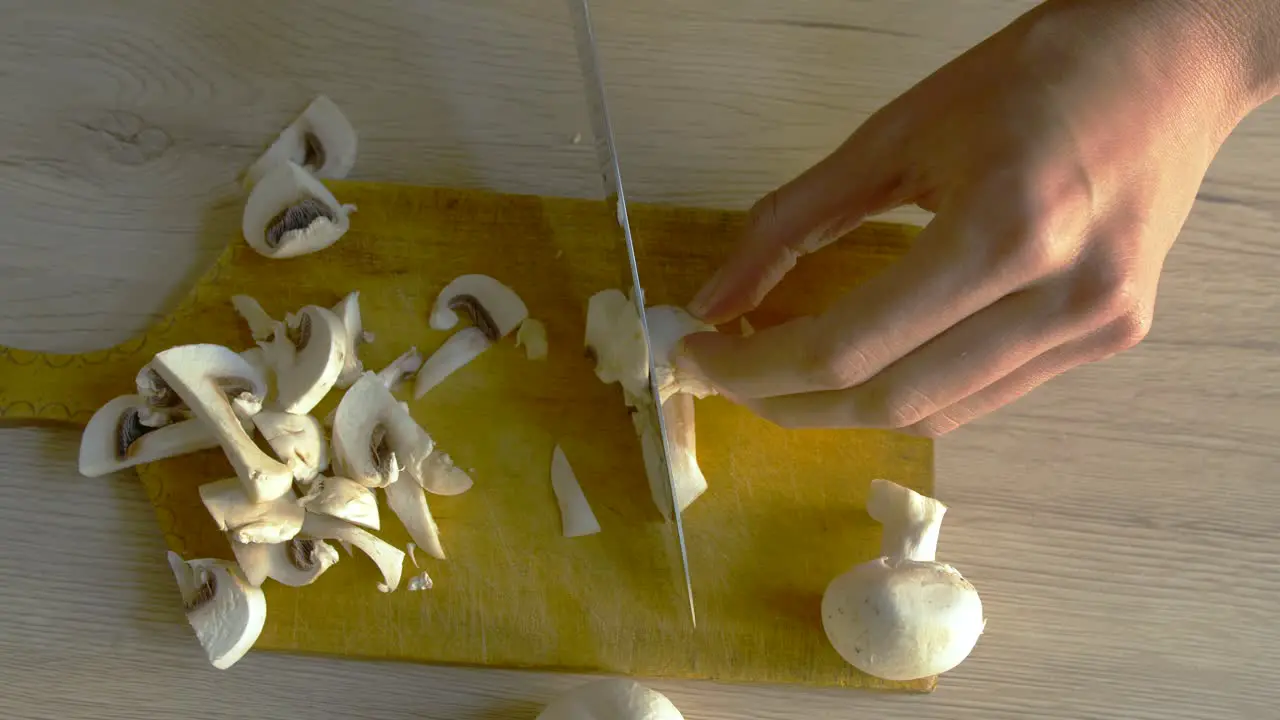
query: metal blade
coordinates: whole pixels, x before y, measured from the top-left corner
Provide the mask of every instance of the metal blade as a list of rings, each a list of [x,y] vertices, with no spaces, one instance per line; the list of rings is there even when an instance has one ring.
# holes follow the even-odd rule
[[[640,318],[646,347],[652,348],[645,308],[645,296],[640,280],[637,260],[613,133],[605,96],[605,89],[587,0],[567,0],[573,20],[578,53],[593,130],[594,142],[607,202],[613,205],[622,233],[629,262],[629,271],[633,300]],[[669,459],[671,454],[667,428],[662,415],[654,357],[649,351],[649,370],[651,402],[647,409],[658,429],[662,447],[661,464],[670,500],[681,560],[691,620],[696,628],[696,614],[683,525]]]

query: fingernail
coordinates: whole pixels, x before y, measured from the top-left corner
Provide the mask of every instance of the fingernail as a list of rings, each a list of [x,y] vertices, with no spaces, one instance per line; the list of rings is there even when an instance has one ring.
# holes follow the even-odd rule
[[[722,268],[715,273],[702,287],[687,307],[688,311],[697,318],[705,320],[717,298],[724,276],[724,269]]]

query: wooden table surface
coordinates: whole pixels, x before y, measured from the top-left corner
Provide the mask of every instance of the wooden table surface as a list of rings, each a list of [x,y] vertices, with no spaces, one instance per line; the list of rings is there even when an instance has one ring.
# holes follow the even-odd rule
[[[1280,703],[1280,562],[1277,404],[1280,400],[1280,295],[1273,289],[1280,270],[1280,107],[1272,103],[1245,121],[1218,156],[1164,275],[1153,332],[1140,348],[1051,383],[1018,404],[940,442],[938,495],[951,506],[941,548],[981,589],[991,622],[974,655],[927,698],[656,682],[690,718],[1263,718]],[[195,2],[191,0],[0,0],[0,344],[67,351],[106,346],[144,327],[174,303],[192,278],[239,229],[234,177],[317,91],[338,100],[362,134],[356,177],[582,197],[598,195],[589,143],[573,144],[575,133],[589,133],[569,24],[561,1],[303,0]],[[31,718],[533,718],[542,704],[580,678],[254,654],[221,674],[208,667],[182,618],[150,507],[128,475],[87,481],[75,472],[78,435],[70,430],[0,429],[0,716]],[[883,102],[1033,4],[1028,0],[648,0],[596,0],[595,9],[630,194],[642,200],[742,208],[819,157]]]

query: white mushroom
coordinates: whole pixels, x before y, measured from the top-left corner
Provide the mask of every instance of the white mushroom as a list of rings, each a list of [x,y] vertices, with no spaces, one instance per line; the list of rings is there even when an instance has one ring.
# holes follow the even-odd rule
[[[345,349],[344,364],[335,385],[340,388],[347,388],[357,380],[363,372],[363,365],[358,353],[359,346],[369,341],[363,328],[362,316],[359,301],[359,291],[351,291],[339,303],[332,308],[332,312],[340,319],[345,330],[347,343]]]
[[[349,230],[349,214],[355,211],[355,205],[342,205],[322,183],[293,161],[287,161],[270,169],[254,187],[247,199],[242,219],[242,233],[249,245],[261,255],[276,259],[290,258],[315,252],[330,247]]]
[[[548,344],[546,326],[540,321],[533,318],[526,318],[520,325],[516,334],[516,346],[524,346],[526,350],[527,359],[536,360],[546,359],[548,352]]]
[[[552,488],[561,513],[563,535],[568,538],[599,533],[601,528],[561,447],[557,444],[553,451],[550,473]]]
[[[430,555],[442,560],[446,557],[439,538],[439,529],[431,513],[423,490],[420,486],[401,478],[383,488],[387,505],[402,523],[412,539],[419,547]]]
[[[92,416],[82,435],[79,456],[79,470],[85,477],[96,477],[126,468],[188,453],[218,447],[218,440],[201,421],[192,419],[170,424],[157,428],[143,425],[140,418],[145,409],[145,400],[137,395],[125,395],[109,401]]]
[[[291,469],[295,480],[304,484],[308,483],[329,467],[329,452],[323,429],[318,420],[309,415],[270,411],[263,411],[252,417],[254,424],[272,450]]]
[[[491,346],[493,342],[480,327],[468,327],[460,330],[452,335],[433,353],[428,357],[419,370],[415,381],[414,394],[415,399],[419,399],[454,372],[464,366]]]
[[[223,388],[229,383],[254,378],[256,372],[241,356],[227,348],[218,345],[199,344],[175,347],[157,354],[151,365],[217,438],[251,500],[258,503],[273,500],[290,491],[293,478],[292,470],[257,447],[238,419]]]
[[[561,695],[548,704],[536,720],[683,720],[681,713],[663,694],[627,678],[607,678],[586,682]]]
[[[284,323],[275,322],[272,339],[261,345],[276,377],[276,397],[274,404],[280,411],[297,414],[308,414],[334,386],[345,362],[347,344],[345,330],[340,320],[331,310],[308,304],[297,313],[288,315]]]
[[[418,472],[410,472],[410,474],[424,490],[440,496],[451,496],[463,494],[473,486],[473,480],[465,471],[454,464],[450,455],[436,448],[421,464]]]
[[[646,307],[646,317],[649,323],[650,337],[660,398],[665,402],[667,398],[676,393],[686,393],[698,398],[703,398],[717,393],[714,388],[697,378],[678,371],[672,363],[674,352],[680,340],[687,335],[698,332],[714,332],[716,328],[695,318],[682,308],[668,305]]]
[[[823,626],[829,641],[845,660],[865,673],[891,681],[907,681],[936,675],[954,668],[969,655],[986,626],[981,601],[976,590],[955,568],[935,561],[937,540],[946,505],[886,480],[873,480],[867,503],[868,513],[883,526],[882,557],[856,566],[830,582],[822,599]]]
[[[287,126],[245,173],[244,185],[251,188],[271,169],[287,161],[301,165],[318,177],[339,179],[347,176],[356,161],[358,140],[355,129],[334,102],[324,95],[318,95],[291,124]]]
[[[231,542],[233,553],[248,583],[255,587],[261,586],[268,577],[282,584],[295,587],[309,585],[340,559],[336,549],[322,540],[296,536],[286,542],[272,544]]]
[[[352,480],[341,477],[319,477],[312,484],[306,495],[299,499],[299,504],[309,512],[332,516],[372,530],[377,530],[381,527],[376,497],[372,490]]]
[[[187,618],[212,665],[219,669],[226,669],[238,661],[255,643],[264,625],[266,613],[266,600],[261,589],[251,586],[233,563],[212,559],[185,560],[170,550],[168,560],[180,590]]]
[[[640,397],[649,395],[648,380],[648,351],[645,344],[643,329],[635,305],[618,289],[607,289],[594,294],[588,302],[584,343],[587,355],[595,362],[594,370],[599,380],[607,384],[619,382],[629,396]]]
[[[376,563],[385,581],[377,586],[380,592],[391,592],[399,586],[403,569],[404,552],[360,528],[329,516],[314,514],[307,514],[302,531],[306,537],[328,540],[336,540],[340,543],[354,545]]]
[[[469,274],[458,277],[451,282],[439,293],[430,316],[430,326],[437,330],[450,330],[458,323],[458,312],[462,312],[494,342],[515,330],[528,315],[527,307],[515,291],[490,276],[478,274]]]
[[[240,294],[232,296],[230,300],[235,310],[244,320],[254,341],[261,342],[270,339],[274,329],[274,325],[277,321],[266,312],[255,298],[247,295]]]
[[[296,495],[290,491],[273,500],[258,503],[252,502],[237,477],[200,485],[198,492],[205,507],[220,530],[228,532],[233,541],[243,543],[281,543],[294,537],[301,529],[305,512],[298,503]]]

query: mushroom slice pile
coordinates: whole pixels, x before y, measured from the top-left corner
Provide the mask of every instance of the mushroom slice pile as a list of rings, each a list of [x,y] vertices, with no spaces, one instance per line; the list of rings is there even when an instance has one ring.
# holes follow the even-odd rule
[[[125,395],[111,400],[96,412],[90,420],[82,436],[79,457],[79,470],[85,477],[96,477],[122,469],[170,457],[217,447],[220,441],[198,420],[187,420],[159,427],[152,427],[142,424],[141,418],[147,404],[140,395]]]
[[[356,131],[344,114],[327,96],[318,95],[299,117],[283,130],[263,154],[246,172],[244,183],[250,188],[273,168],[288,161],[298,164],[317,176],[324,178],[345,178],[356,162],[358,141]]]
[[[263,411],[253,416],[252,421],[267,443],[275,453],[292,471],[295,481],[306,485],[329,467],[329,452],[323,429],[314,416],[271,411]]]
[[[266,600],[262,590],[249,584],[235,564],[213,559],[185,560],[170,550],[168,559],[183,600],[187,618],[212,665],[219,669],[226,669],[238,661],[255,643],[264,625],[266,613]]]
[[[293,470],[267,454],[257,446],[238,420],[223,388],[236,381],[251,382],[258,379],[256,371],[237,353],[222,346],[207,344],[195,344],[175,347],[157,354],[151,365],[193,411],[209,432],[216,437],[244,486],[248,496],[254,503],[273,500],[290,491],[293,479]]]
[[[575,537],[599,533],[601,528],[561,447],[557,444],[553,451],[550,475],[552,487],[561,513],[563,533],[564,537]]]
[[[349,214],[355,210],[355,206],[341,204],[322,183],[293,161],[286,161],[270,169],[255,186],[247,199],[242,218],[242,232],[249,245],[260,254],[273,259],[290,258],[315,252],[328,247],[341,238],[349,228]]]
[[[344,365],[335,384],[340,388],[349,388],[363,373],[363,365],[358,354],[359,346],[369,341],[363,328],[362,316],[359,301],[359,291],[351,291],[331,310],[341,321],[345,331],[347,343],[345,349]]]
[[[326,540],[336,540],[341,543],[353,545],[371,558],[378,567],[385,581],[377,586],[380,592],[391,592],[399,586],[403,569],[404,552],[364,530],[332,517],[308,513],[304,522],[302,532],[304,536]]]
[[[296,587],[309,585],[340,559],[336,549],[322,540],[297,536],[285,542],[275,544],[230,542],[237,562],[251,586],[260,587],[268,577],[288,586]]]
[[[299,499],[299,504],[308,512],[332,516],[372,530],[377,530],[381,527],[376,497],[372,490],[349,479],[340,477],[319,477],[312,484],[306,495]]]
[[[423,489],[416,484],[401,478],[383,488],[387,505],[399,519],[417,546],[432,556],[442,560],[446,559],[439,537],[438,527],[430,511]]]
[[[200,485],[199,490],[201,500],[220,530],[229,532],[233,541],[241,543],[281,543],[294,537],[301,529],[305,513],[292,490],[270,501],[256,503],[251,501],[237,477]]]
[[[468,274],[456,278],[441,291],[434,304],[429,321],[430,326],[437,330],[451,330],[459,321],[459,313],[463,313],[470,319],[472,327],[464,329],[453,335],[424,362],[415,383],[414,398],[420,398],[449,375],[469,362],[495,343],[521,326],[528,317],[527,306],[515,291],[490,276],[478,274]]]
[[[907,681],[944,673],[961,663],[972,651],[985,627],[982,604],[976,589],[953,567],[934,560],[939,532],[946,505],[887,480],[873,480],[867,503],[868,513],[883,526],[882,557],[858,565],[831,581],[821,601],[824,632],[838,653],[858,670],[887,680]]]
[[[275,370],[277,396],[274,404],[285,413],[303,414],[310,412],[334,386],[344,366],[347,346],[346,332],[339,318],[331,311],[322,307],[309,305],[302,308],[296,315],[290,314],[283,323],[275,323],[272,340],[261,345],[268,360]]]

